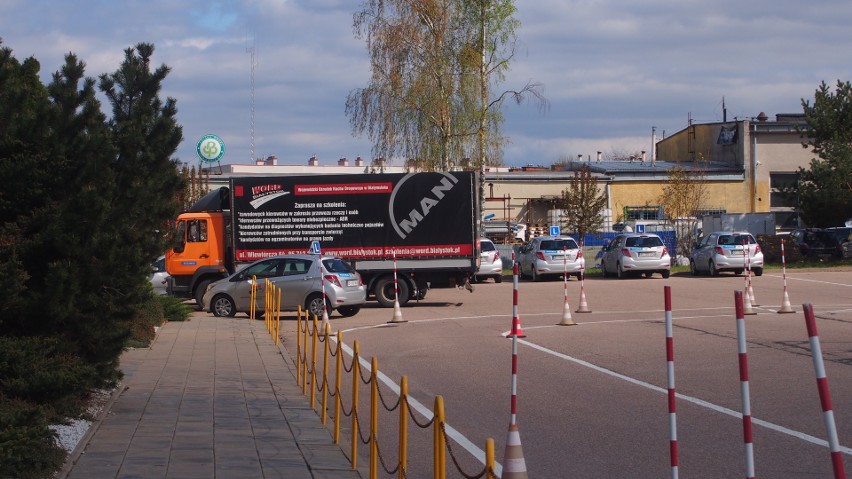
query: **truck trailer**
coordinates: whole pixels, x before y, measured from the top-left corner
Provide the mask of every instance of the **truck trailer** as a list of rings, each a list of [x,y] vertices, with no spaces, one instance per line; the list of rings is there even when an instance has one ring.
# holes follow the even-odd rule
[[[375,299],[383,306],[392,308],[397,297],[400,305],[423,298],[431,287],[466,287],[471,290],[470,279],[477,271],[479,260],[477,225],[479,211],[477,172],[422,172],[403,174],[350,174],[231,178],[229,184],[210,193],[177,218],[173,243],[166,255],[166,267],[170,276],[169,293],[180,297],[200,299],[209,284],[227,276],[245,264],[274,255],[309,252],[319,248],[322,254],[337,256],[347,260],[361,275],[368,292],[368,299]]]

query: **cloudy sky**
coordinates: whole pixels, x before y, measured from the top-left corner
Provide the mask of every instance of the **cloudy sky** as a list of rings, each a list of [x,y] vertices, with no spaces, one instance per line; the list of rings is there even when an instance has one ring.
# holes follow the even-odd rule
[[[696,0],[516,0],[519,47],[503,89],[516,89],[531,81],[542,83],[551,108],[543,113],[532,104],[506,105],[504,132],[510,141],[503,160],[506,165],[550,164],[563,158],[603,153],[650,151],[652,127],[656,127],[658,137],[684,129],[690,117],[697,122],[722,121],[724,96],[728,119],[801,112],[801,98],[811,99],[820,82],[852,81],[852,3],[847,0],[794,1],[790,0],[718,1]],[[32,56],[40,61],[44,83],[61,67],[65,53],[72,52],[86,63],[89,77],[117,70],[125,49],[142,41],[155,44],[154,64],[166,64],[173,70],[163,85],[163,94],[175,98],[185,138],[176,155],[181,161],[197,163],[195,144],[206,134],[219,135],[227,145],[223,163],[251,162],[252,50],[255,54],[255,100],[254,157],[276,155],[283,164],[304,164],[315,153],[323,164],[335,164],[338,158],[371,157],[369,139],[352,135],[344,110],[345,97],[351,90],[366,86],[369,72],[365,43],[353,36],[352,17],[361,0],[97,0],[0,0],[0,38],[19,60]]]

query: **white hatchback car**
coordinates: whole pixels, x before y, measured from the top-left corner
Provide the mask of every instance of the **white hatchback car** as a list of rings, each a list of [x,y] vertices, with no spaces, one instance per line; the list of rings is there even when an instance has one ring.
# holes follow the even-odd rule
[[[601,259],[601,268],[605,277],[615,275],[619,278],[623,278],[632,273],[643,274],[647,277],[651,277],[655,273],[660,273],[664,279],[670,277],[671,259],[668,250],[659,236],[654,234],[630,233],[625,233],[617,236],[604,248],[604,253]]]
[[[480,238],[480,265],[475,277],[475,281],[481,281],[487,278],[493,278],[496,283],[502,282],[503,268],[502,260],[499,252],[494,244],[491,240],[484,238]]]
[[[690,268],[692,275],[696,276],[705,272],[712,276],[716,276],[722,271],[731,271],[738,275],[749,267],[756,277],[763,274],[764,258],[760,247],[753,235],[747,232],[722,232],[710,233],[702,238],[695,246],[690,257]]]
[[[366,300],[366,290],[360,275],[347,263],[340,258],[303,254],[294,254],[271,257],[254,262],[228,277],[210,284],[202,300],[202,310],[208,310],[218,317],[233,316],[237,312],[250,312],[252,277],[257,278],[256,306],[259,312],[263,312],[265,280],[270,279],[281,291],[281,311],[295,311],[299,305],[312,315],[323,316],[323,294],[327,300],[325,306],[329,316],[334,309],[345,317],[356,315]]]
[[[520,276],[531,277],[534,281],[538,281],[545,277],[556,277],[565,274],[569,276],[574,275],[579,279],[585,266],[585,261],[581,250],[578,244],[573,238],[566,236],[542,236],[534,238],[520,248],[518,259]]]

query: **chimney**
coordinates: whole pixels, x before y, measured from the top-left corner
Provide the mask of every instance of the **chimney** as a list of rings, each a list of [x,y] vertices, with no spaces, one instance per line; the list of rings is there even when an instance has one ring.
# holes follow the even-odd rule
[[[345,158],[340,158],[338,161],[338,166],[349,166],[349,164],[348,159],[344,157]]]
[[[276,156],[272,155],[267,158],[265,163],[268,165],[278,165],[278,159]]]
[[[602,153],[601,151],[597,151],[596,162],[600,162],[602,157]]]
[[[364,166],[364,160],[361,158],[363,157],[357,156],[355,162],[355,166],[360,167]]]
[[[266,162],[263,158],[257,157],[259,158],[256,158],[255,162],[257,166],[262,166],[266,164]]]
[[[641,152],[641,163],[644,164],[646,160],[646,152],[647,151],[643,150]]]
[[[385,158],[376,158],[373,162],[374,165],[376,166],[380,166],[380,167],[385,165]]]
[[[319,161],[315,154],[309,160],[308,165],[311,166],[317,166],[319,165]]]

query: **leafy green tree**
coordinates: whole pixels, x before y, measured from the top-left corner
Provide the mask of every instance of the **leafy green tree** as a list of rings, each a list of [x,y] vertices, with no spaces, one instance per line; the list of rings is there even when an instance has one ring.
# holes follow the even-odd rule
[[[698,227],[702,223],[698,213],[705,208],[707,193],[706,173],[701,163],[693,162],[692,167],[688,169],[680,164],[669,170],[668,179],[657,201],[663,208],[666,218],[666,223],[676,231],[676,242],[677,250],[674,254],[688,257],[697,238]]]
[[[569,231],[576,232],[581,242],[586,234],[601,231],[604,223],[603,211],[607,204],[607,198],[605,193],[599,190],[597,182],[588,166],[583,165],[579,170],[575,171],[573,176],[569,181],[568,187],[562,192],[561,203],[563,214],[564,227]]]
[[[515,32],[519,22],[513,17],[515,10],[512,0],[368,0],[354,18],[356,36],[365,38],[370,56],[372,74],[368,86],[351,92],[346,100],[346,112],[354,133],[367,133],[373,143],[373,152],[376,157],[389,158],[404,156],[409,166],[430,170],[447,170],[461,159],[474,157],[478,168],[486,164],[498,164],[505,139],[499,133],[503,119],[500,109],[506,97],[520,102],[530,94],[543,101],[539,85],[530,83],[520,91],[508,91],[495,96],[493,92],[503,80],[514,52]]]
[[[817,156],[812,159],[808,169],[800,168],[798,189],[799,207],[803,219],[808,226],[819,227],[839,226],[852,217],[852,84],[839,81],[833,92],[824,81],[816,91],[813,104],[803,99],[802,104],[808,128],[804,133],[808,141],[802,147],[809,148]]]

